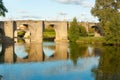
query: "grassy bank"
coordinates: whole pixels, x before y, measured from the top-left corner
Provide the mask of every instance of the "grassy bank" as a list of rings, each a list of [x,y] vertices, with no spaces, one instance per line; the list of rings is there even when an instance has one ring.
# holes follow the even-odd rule
[[[102,37],[81,37],[76,41],[79,43],[87,43],[96,44],[94,43],[100,44],[104,43],[104,38]]]
[[[43,33],[43,40],[46,41],[54,41],[55,35],[55,31],[53,30],[45,30]]]

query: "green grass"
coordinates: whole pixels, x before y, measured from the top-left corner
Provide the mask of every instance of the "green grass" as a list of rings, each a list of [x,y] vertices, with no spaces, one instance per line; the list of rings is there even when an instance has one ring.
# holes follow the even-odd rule
[[[104,42],[104,38],[102,37],[80,37],[77,41],[77,42],[82,43],[94,43],[92,44],[99,43],[103,43]]]
[[[56,35],[54,30],[52,29],[46,29],[43,33],[43,40],[46,41],[54,41],[55,35]]]
[[[43,32],[43,38],[54,38],[55,36],[55,32],[51,32],[45,31],[47,32]]]
[[[90,37],[94,37],[94,33],[89,33],[88,36]]]

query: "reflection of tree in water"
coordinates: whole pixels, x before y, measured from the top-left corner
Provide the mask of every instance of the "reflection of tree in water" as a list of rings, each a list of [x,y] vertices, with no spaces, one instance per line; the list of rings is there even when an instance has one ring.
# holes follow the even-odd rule
[[[3,80],[3,76],[1,74],[0,76],[0,80]]]
[[[85,54],[87,47],[84,45],[79,45],[75,43],[70,43],[70,57],[73,61],[75,65],[76,64],[79,57],[83,57],[84,53]]]
[[[94,72],[96,76],[96,80],[120,80],[120,47],[104,47],[102,56],[101,56],[98,68],[97,69],[93,69],[93,73]]]

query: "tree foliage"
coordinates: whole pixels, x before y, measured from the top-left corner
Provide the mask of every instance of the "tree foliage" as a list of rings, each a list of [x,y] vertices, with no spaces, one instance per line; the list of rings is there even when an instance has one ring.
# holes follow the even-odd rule
[[[5,16],[5,13],[8,12],[8,11],[4,5],[2,1],[3,0],[0,0],[0,16]]]
[[[69,34],[69,39],[71,42],[75,42],[79,37],[79,26],[77,22],[77,20],[78,19],[74,18],[69,29],[69,33],[68,36]]]
[[[87,32],[84,26],[79,25],[79,32],[80,36],[85,37],[87,36]]]
[[[96,0],[95,5],[92,9],[91,12],[93,15],[99,18],[100,24],[103,28],[105,36],[105,39],[107,42],[120,43],[120,36],[119,38],[120,32],[120,0]]]

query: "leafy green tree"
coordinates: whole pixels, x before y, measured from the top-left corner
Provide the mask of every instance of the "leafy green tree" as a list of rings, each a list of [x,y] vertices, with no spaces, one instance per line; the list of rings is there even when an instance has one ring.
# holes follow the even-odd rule
[[[87,36],[87,32],[84,26],[79,25],[79,32],[80,36],[84,37]]]
[[[69,34],[69,39],[71,42],[75,42],[79,37],[80,33],[79,35],[79,26],[77,22],[77,20],[78,19],[74,18],[69,29],[69,33],[68,36]]]
[[[103,28],[105,36],[105,40],[109,43],[115,43],[120,44],[120,36],[119,38],[120,32],[120,10],[119,12],[120,8],[120,0],[96,0],[95,5],[92,9],[91,12],[93,15],[99,18],[100,24]]]
[[[8,11],[4,5],[2,1],[3,0],[0,0],[0,16],[5,16],[5,13],[8,12]]]

